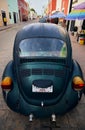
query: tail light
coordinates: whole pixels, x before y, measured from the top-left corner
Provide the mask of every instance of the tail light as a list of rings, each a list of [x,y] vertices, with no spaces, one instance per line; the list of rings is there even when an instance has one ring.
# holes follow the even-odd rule
[[[85,84],[82,78],[78,76],[77,76],[73,78],[72,87],[73,85],[74,90],[78,91],[84,88]]]
[[[8,90],[12,88],[12,82],[13,84],[11,77],[6,77],[2,80],[1,85],[2,89],[7,90]]]

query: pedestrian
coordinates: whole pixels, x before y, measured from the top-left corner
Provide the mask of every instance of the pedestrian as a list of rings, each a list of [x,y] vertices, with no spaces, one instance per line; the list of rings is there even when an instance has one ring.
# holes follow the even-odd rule
[[[63,18],[62,27],[66,28],[66,20],[64,19]]]
[[[5,26],[7,26],[7,18],[5,16],[3,20]]]
[[[58,24],[59,20],[59,18],[55,18],[54,21],[55,24]]]

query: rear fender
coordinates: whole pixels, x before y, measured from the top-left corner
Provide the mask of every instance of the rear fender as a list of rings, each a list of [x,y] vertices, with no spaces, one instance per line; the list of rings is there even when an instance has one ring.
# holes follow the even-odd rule
[[[73,77],[78,76],[80,76],[83,80],[83,74],[80,66],[78,62],[74,60],[73,61]]]
[[[8,92],[7,92],[3,90],[3,95],[6,102],[9,107],[13,110],[18,112],[19,110],[19,106],[18,106],[20,98],[19,95],[19,91],[17,82],[14,69],[14,65],[13,61],[10,61],[7,65],[4,71],[2,79],[5,77],[11,77],[13,81],[12,89]]]
[[[8,77],[8,76],[12,78],[13,78],[13,61],[11,60],[6,66],[4,71],[3,73],[2,80],[4,77]]]
[[[82,78],[84,82],[84,78],[83,75],[82,70],[78,62],[74,60],[73,63],[73,71],[72,80],[73,78],[73,77],[78,76]],[[81,95],[83,94],[81,93],[85,93],[85,87],[80,91]]]

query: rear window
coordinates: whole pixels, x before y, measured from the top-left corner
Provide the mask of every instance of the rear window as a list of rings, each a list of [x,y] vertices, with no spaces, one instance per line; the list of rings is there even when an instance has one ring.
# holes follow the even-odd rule
[[[65,42],[61,40],[52,38],[29,38],[31,39],[26,39],[21,41],[19,45],[19,56],[22,57],[65,57],[63,58],[67,57],[67,47]]]

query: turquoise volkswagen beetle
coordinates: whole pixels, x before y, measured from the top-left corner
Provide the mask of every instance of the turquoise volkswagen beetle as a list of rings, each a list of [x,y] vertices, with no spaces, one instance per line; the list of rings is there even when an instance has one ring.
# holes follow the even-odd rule
[[[45,117],[49,117],[55,115],[62,115],[69,111],[76,106],[81,98],[82,94],[83,93],[85,84],[83,78],[82,71],[77,61],[73,60],[72,57],[72,53],[71,42],[68,33],[61,27],[51,23],[34,23],[26,26],[16,34],[13,51],[13,60],[8,63],[3,73],[1,85],[3,93],[4,98],[7,104],[13,111],[26,115],[30,116],[30,120],[32,120],[32,117],[39,118]]]

